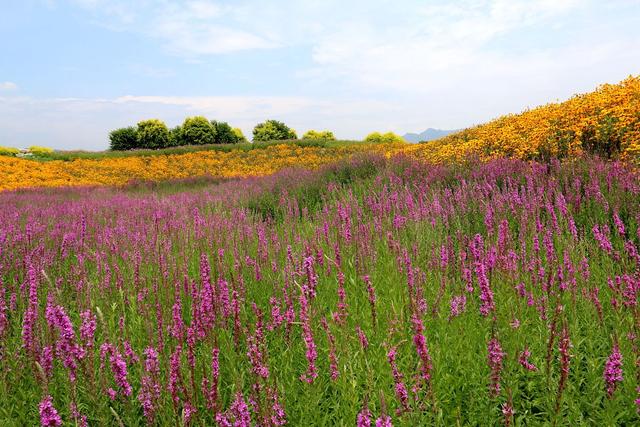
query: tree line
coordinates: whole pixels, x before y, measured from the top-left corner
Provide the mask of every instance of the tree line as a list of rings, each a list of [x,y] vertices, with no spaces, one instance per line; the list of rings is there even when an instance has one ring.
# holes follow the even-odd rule
[[[144,120],[133,126],[117,129],[110,132],[109,137],[111,150],[156,149],[189,145],[234,144],[248,141],[239,128],[233,128],[227,123],[222,121],[210,120],[203,116],[187,117],[182,125],[169,129],[163,121],[156,119]],[[282,122],[275,120],[268,120],[256,125],[253,130],[253,142],[260,142],[278,140],[298,140],[297,133]],[[329,140],[336,140],[334,134],[330,131],[320,131],[310,130],[304,134],[302,139]]]

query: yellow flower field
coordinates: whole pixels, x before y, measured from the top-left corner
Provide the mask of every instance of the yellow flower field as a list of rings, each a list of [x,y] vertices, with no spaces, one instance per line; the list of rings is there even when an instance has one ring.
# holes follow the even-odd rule
[[[312,169],[359,152],[376,151],[391,155],[403,150],[404,144],[377,145],[369,144],[357,144],[334,147],[302,147],[292,144],[279,144],[256,150],[232,150],[227,152],[215,151],[204,151],[182,154],[93,159],[77,159],[70,161],[53,160],[47,162],[0,156],[0,190],[8,190],[29,187],[48,187],[86,185],[121,185],[134,180],[161,180],[206,175],[221,177],[257,176],[270,174],[286,167],[299,166]]]
[[[411,149],[417,156],[432,162],[446,162],[461,159],[471,154],[475,154],[484,159],[506,156],[524,159],[576,156],[586,150],[609,157],[615,157],[619,154],[621,158],[637,162],[640,156],[640,76],[631,76],[617,85],[605,84],[593,92],[576,96],[562,103],[553,103],[526,111],[520,114],[504,116],[479,126],[473,127]]]
[[[378,152],[389,156],[400,152],[433,163],[459,161],[469,157],[487,159],[504,156],[526,159],[575,156],[587,151],[637,162],[640,157],[640,77],[630,77],[616,85],[603,85],[594,92],[576,96],[565,102],[545,105],[516,115],[506,115],[482,125],[467,129],[440,139],[420,144],[389,143],[383,144],[357,144],[330,146],[300,146],[289,142],[253,150],[200,151],[183,154],[117,157],[111,158],[42,161],[0,156],[0,190],[45,186],[49,187],[79,185],[122,185],[133,180],[160,180],[207,175],[218,177],[234,177],[267,175],[287,167],[298,166],[312,169],[324,164],[363,152]]]

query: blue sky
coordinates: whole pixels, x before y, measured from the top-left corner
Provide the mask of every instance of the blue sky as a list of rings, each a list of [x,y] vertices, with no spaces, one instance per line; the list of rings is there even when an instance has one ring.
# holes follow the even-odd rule
[[[254,124],[269,118],[281,119],[301,133],[311,128],[332,130],[339,138],[358,139],[372,131],[414,132],[428,128],[459,128],[594,89],[599,83],[613,83],[640,72],[640,0],[466,0],[462,1],[372,0],[234,0],[2,0],[0,7],[0,145],[16,146],[45,145],[62,149],[106,149],[108,131],[147,118],[161,118],[173,127],[189,115],[203,115],[241,127],[249,135]]]

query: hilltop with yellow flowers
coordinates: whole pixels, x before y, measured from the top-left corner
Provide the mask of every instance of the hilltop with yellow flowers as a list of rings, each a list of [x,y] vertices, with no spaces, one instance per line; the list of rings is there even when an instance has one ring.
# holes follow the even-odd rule
[[[577,95],[562,103],[552,103],[517,114],[506,115],[484,124],[464,130],[437,140],[424,143],[414,150],[420,157],[433,162],[445,162],[459,160],[469,156],[477,156],[484,159],[500,157],[513,157],[524,159],[562,158],[579,155],[585,152],[611,158],[620,158],[637,162],[640,157],[640,76],[631,76],[618,84],[604,84],[592,93]]]
[[[419,144],[406,144],[393,139],[367,142],[305,143],[300,142],[258,143],[247,149],[246,145],[199,151],[194,150],[132,153],[112,155],[99,153],[86,155],[49,157],[45,160],[11,157],[12,153],[0,154],[0,190],[12,190],[26,187],[92,185],[122,185],[135,180],[155,181],[206,175],[223,178],[266,175],[288,167],[298,166],[310,169],[363,152],[376,152],[389,156],[401,153],[433,163],[453,162],[473,158],[485,160],[498,157],[513,157],[523,159],[564,158],[588,153],[635,162],[640,161],[640,77],[631,76],[618,84],[605,84],[593,92],[576,96],[562,103],[553,103],[515,114],[500,117],[485,124],[463,130],[440,139]]]

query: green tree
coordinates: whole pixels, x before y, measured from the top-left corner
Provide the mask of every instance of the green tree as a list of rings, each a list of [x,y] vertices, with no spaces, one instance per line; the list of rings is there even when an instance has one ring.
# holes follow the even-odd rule
[[[298,139],[295,131],[291,129],[283,123],[276,120],[268,120],[255,126],[253,130],[253,142],[279,140],[285,140]]]
[[[233,128],[232,130],[236,138],[237,143],[243,143],[248,142],[241,129],[239,128]]]
[[[215,144],[233,144],[239,142],[231,127],[227,122],[217,121],[214,120],[210,122],[214,128],[216,133],[215,140]]]
[[[184,145],[197,145],[214,144],[216,141],[216,129],[209,121],[209,120],[202,116],[187,117],[182,126],[182,138],[184,142]]]
[[[137,134],[138,148],[159,149],[167,147],[169,143],[169,131],[166,125],[163,121],[156,119],[150,119],[138,123]]]
[[[370,143],[391,143],[406,142],[402,137],[392,132],[389,132],[382,134],[378,132],[373,132],[366,136],[364,141]]]
[[[185,145],[182,126],[178,125],[170,130],[169,145],[170,146],[172,147]]]
[[[114,151],[119,151],[130,150],[138,147],[138,141],[136,128],[129,126],[131,127],[127,127],[114,130],[109,133],[110,149]]]
[[[321,131],[309,130],[303,135],[302,139],[305,140],[326,140],[335,141],[336,139],[334,135],[331,131],[325,130],[326,131]]]

